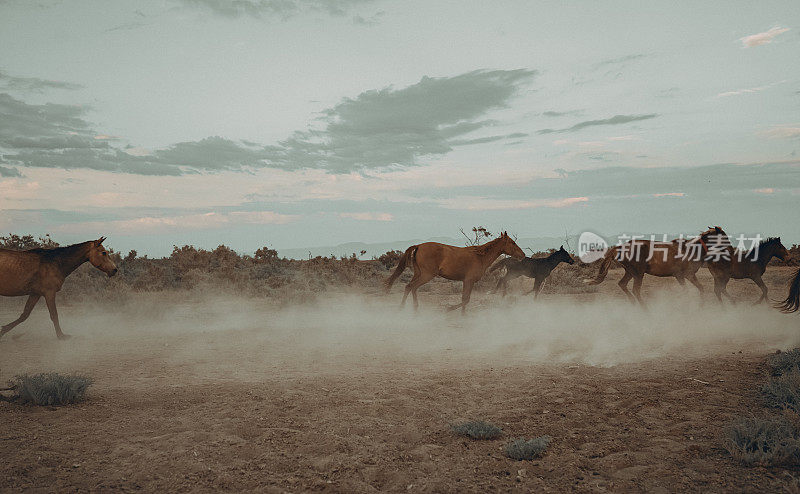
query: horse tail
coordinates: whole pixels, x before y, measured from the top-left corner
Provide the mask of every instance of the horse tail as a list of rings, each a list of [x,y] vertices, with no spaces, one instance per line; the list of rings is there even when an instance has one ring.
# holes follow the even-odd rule
[[[612,248],[608,250],[601,263],[598,273],[594,279],[588,278],[584,279],[584,283],[591,285],[596,285],[602,283],[604,280],[612,263],[614,262],[616,255],[616,248]]]
[[[493,272],[504,267],[506,267],[507,268],[509,263],[514,259],[510,257],[507,257],[495,263],[490,267],[489,272]]]
[[[385,282],[385,291],[388,293],[396,279],[402,274],[406,267],[409,260],[413,260],[417,249],[420,245],[413,245],[407,249],[400,259],[398,265],[395,270],[391,275]]]
[[[783,312],[786,313],[796,312],[800,306],[800,271],[799,269],[794,278],[790,283],[789,288],[789,293],[786,299],[775,306],[779,309]]]

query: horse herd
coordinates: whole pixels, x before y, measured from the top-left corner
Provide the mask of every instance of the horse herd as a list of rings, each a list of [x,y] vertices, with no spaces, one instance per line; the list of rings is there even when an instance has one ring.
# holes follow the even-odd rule
[[[720,227],[712,227],[692,240],[677,239],[667,243],[636,239],[609,249],[602,260],[596,277],[584,282],[597,285],[603,281],[612,265],[620,265],[626,272],[618,284],[631,301],[644,304],[640,291],[645,274],[662,277],[674,276],[682,286],[687,279],[702,292],[703,288],[695,276],[701,266],[707,265],[714,279],[714,292],[721,302],[723,295],[730,297],[725,288],[730,279],[752,279],[762,290],[761,302],[767,299],[767,288],[761,278],[773,256],[786,261],[789,255],[779,238],[767,239],[748,252],[740,252],[732,247],[725,232]],[[385,284],[386,292],[409,265],[413,268],[413,276],[405,288],[401,306],[412,295],[415,310],[419,305],[416,290],[436,276],[463,282],[461,304],[450,306],[449,310],[460,308],[463,313],[469,301],[474,284],[488,271],[506,269],[495,288],[505,294],[508,281],[524,275],[535,279],[533,291],[537,297],[545,279],[561,261],[571,264],[575,261],[562,247],[546,258],[539,259],[527,258],[524,252],[507,233],[503,232],[497,238],[482,245],[459,247],[432,242],[410,246],[401,257],[398,265]],[[104,237],[68,246],[48,249],[38,248],[21,251],[0,249],[0,296],[28,296],[23,312],[17,319],[0,328],[0,337],[27,319],[40,298],[44,296],[58,339],[69,338],[60,327],[55,299],[67,276],[87,261],[110,277],[119,271],[103,246]],[[789,283],[789,295],[776,307],[785,312],[796,312],[800,306],[800,270]],[[502,253],[511,257],[494,263]],[[627,286],[632,278],[634,282],[632,295]],[[699,252],[699,256],[687,255],[693,251]],[[710,256],[712,251],[726,255]]]

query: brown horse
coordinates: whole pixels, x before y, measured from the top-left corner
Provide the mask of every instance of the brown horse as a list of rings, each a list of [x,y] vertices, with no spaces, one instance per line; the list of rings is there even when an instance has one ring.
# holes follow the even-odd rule
[[[503,253],[522,260],[526,256],[521,249],[504,231],[499,237],[482,245],[466,247],[457,247],[434,242],[427,242],[409,247],[401,258],[397,267],[386,282],[386,289],[388,293],[394,281],[402,274],[410,260],[413,266],[414,274],[410,282],[406,285],[401,305],[404,306],[409,292],[413,295],[414,308],[418,309],[417,289],[435,277],[440,276],[446,279],[463,282],[462,303],[449,307],[451,311],[460,307],[463,313],[469,300],[474,283],[481,279],[488,267]]]
[[[793,279],[789,285],[789,292],[786,299],[774,306],[785,313],[797,312],[800,307],[800,270],[798,270]]]
[[[27,319],[39,299],[44,296],[58,339],[65,339],[70,337],[63,333],[60,326],[55,301],[55,295],[61,288],[66,277],[81,265],[87,261],[111,277],[118,271],[102,244],[106,237],[100,239],[58,248],[48,249],[38,248],[22,251],[0,249],[0,296],[28,296],[23,312],[18,319],[0,328],[0,337]]]
[[[645,305],[640,293],[644,275],[648,274],[659,277],[675,277],[681,286],[685,285],[686,278],[702,293],[704,289],[695,275],[703,264],[703,260],[707,253],[707,239],[714,234],[724,233],[721,228],[715,227],[703,232],[696,240],[678,239],[668,242],[635,239],[609,249],[601,263],[597,276],[593,279],[584,280],[586,284],[595,285],[601,283],[605,278],[612,264],[617,263],[624,268],[625,274],[618,284],[631,302]],[[633,296],[626,286],[631,279],[633,280]]]
[[[507,290],[507,283],[512,280],[520,276],[525,276],[530,278],[534,278],[534,287],[525,294],[534,293],[534,299],[536,299],[541,291],[543,283],[549,276],[556,266],[562,262],[570,264],[575,262],[562,245],[559,250],[555,251],[545,258],[525,258],[521,260],[517,260],[512,258],[506,258],[496,263],[490,268],[490,272],[506,267],[506,271],[505,275],[499,279],[496,287],[494,291],[496,292],[502,288],[502,296],[505,297]]]
[[[714,292],[719,301],[723,301],[721,295],[725,295],[731,302],[735,303],[732,297],[727,292],[726,287],[729,279],[752,279],[762,292],[762,296],[755,303],[755,305],[767,300],[768,288],[763,282],[762,277],[770,260],[775,256],[784,261],[789,255],[788,250],[783,246],[779,237],[772,237],[760,242],[758,246],[745,253],[732,247],[726,234],[722,231],[725,256],[716,256],[712,259],[707,259],[707,266],[714,279]]]

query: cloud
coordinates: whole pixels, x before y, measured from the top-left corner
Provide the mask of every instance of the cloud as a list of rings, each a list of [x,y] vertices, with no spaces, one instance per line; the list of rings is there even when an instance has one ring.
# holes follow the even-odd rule
[[[305,12],[319,12],[341,17],[347,14],[356,7],[373,2],[375,0],[232,0],[180,0],[183,4],[194,7],[203,8],[223,17],[236,18],[247,16],[256,18],[269,17],[277,17],[284,20]]]
[[[772,83],[762,86],[750,88],[747,88],[736,90],[719,93],[716,97],[726,97],[744,94],[752,93],[756,93],[783,83],[786,81],[780,81],[778,82]]]
[[[760,131],[758,135],[772,139],[781,138],[785,139],[800,138],[800,126],[780,125],[766,130]]]
[[[355,213],[339,213],[339,217],[353,219],[363,221],[379,221],[386,222],[393,221],[394,218],[392,214],[388,213],[362,212]]]
[[[739,38],[744,48],[748,48],[768,44],[772,42],[775,37],[785,32],[789,31],[789,28],[777,27],[773,27],[767,31]]]
[[[15,150],[2,156],[5,163],[19,166],[72,169],[80,168],[151,175],[176,175],[199,172],[264,168],[278,168],[287,170],[322,169],[335,174],[417,166],[421,158],[446,154],[456,146],[484,143],[527,136],[522,133],[469,137],[470,133],[491,128],[498,123],[483,117],[492,110],[505,108],[522,86],[534,77],[535,71],[524,69],[513,70],[475,71],[451,77],[423,77],[418,83],[402,88],[389,87],[364,92],[353,98],[347,98],[324,111],[313,127],[292,133],[286,140],[266,146],[214,136],[197,141],[180,142],[162,149],[150,151],[131,146],[121,149],[110,145],[118,138],[98,132],[83,118],[86,107],[50,103],[42,105],[28,104],[7,94],[0,94],[0,148]]]
[[[773,194],[775,190],[774,188],[768,187],[764,188],[754,189],[754,192],[761,194]]]
[[[48,89],[54,89],[73,90],[82,89],[82,85],[67,82],[47,80],[34,77],[18,77],[12,76],[0,70],[0,90],[17,91],[24,91],[41,93]]]
[[[657,193],[653,194],[653,197],[684,197],[686,193],[680,192],[670,192],[668,193]]]
[[[583,112],[583,110],[574,110],[570,111],[566,111],[562,112],[554,111],[546,111],[541,114],[548,117],[574,116],[580,116]]]
[[[644,58],[648,55],[645,54],[634,54],[612,59],[608,59],[595,64],[594,68],[599,68],[611,65],[624,64],[628,62]]]
[[[610,118],[597,120],[584,121],[567,128],[561,129],[542,129],[537,133],[541,134],[575,132],[587,127],[607,125],[618,125],[627,123],[655,118],[659,114],[643,114],[641,115],[616,115]]]
[[[323,111],[322,121],[325,128],[297,132],[271,150],[274,154],[270,159],[272,164],[287,169],[310,168],[322,168],[335,173],[346,173],[359,170],[415,166],[420,157],[447,154],[453,146],[478,142],[457,139],[475,131],[493,126],[495,121],[479,119],[491,110],[505,107],[522,86],[534,77],[535,71],[524,69],[517,70],[475,71],[452,77],[431,78],[425,77],[414,85],[398,89],[391,87],[367,91],[354,98],[346,98],[333,107]],[[478,138],[485,143],[489,138]]]
[[[498,199],[482,197],[465,197],[457,197],[438,201],[445,209],[474,210],[484,211],[491,210],[511,210],[545,208],[563,208],[590,201],[588,197],[571,197],[555,199],[519,200],[514,200]]]
[[[224,213],[212,212],[171,216],[147,216],[129,219],[106,221],[89,221],[65,224],[56,231],[75,233],[106,231],[111,231],[122,234],[138,233],[142,234],[163,233],[173,232],[177,230],[184,231],[214,229],[239,225],[271,225],[286,224],[296,220],[300,216],[282,214],[270,211],[235,211]]]

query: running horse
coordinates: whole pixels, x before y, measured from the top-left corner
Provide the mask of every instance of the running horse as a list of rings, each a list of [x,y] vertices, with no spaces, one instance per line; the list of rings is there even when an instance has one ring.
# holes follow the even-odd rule
[[[520,276],[525,276],[530,278],[534,278],[534,286],[527,294],[534,293],[534,299],[538,298],[540,292],[543,284],[550,274],[561,262],[573,264],[574,260],[562,246],[545,258],[525,258],[521,260],[517,260],[512,258],[506,258],[494,264],[489,271],[491,272],[505,267],[506,271],[505,275],[499,279],[496,287],[495,292],[502,288],[502,296],[505,297],[507,290],[507,283],[512,280]]]
[[[728,294],[726,287],[730,279],[751,279],[761,289],[762,295],[754,304],[762,303],[767,300],[768,290],[762,278],[768,264],[774,256],[785,261],[789,256],[789,252],[782,243],[780,237],[771,237],[762,241],[756,246],[746,252],[733,248],[727,235],[723,230],[720,244],[724,246],[724,250],[713,256],[709,255],[707,259],[707,266],[714,280],[714,292],[719,301],[722,302],[722,295],[727,296],[731,303],[735,303],[732,297]]]
[[[117,273],[117,268],[102,245],[104,238],[52,249],[37,248],[21,251],[0,249],[0,296],[28,296],[23,312],[18,319],[0,328],[0,337],[27,319],[40,298],[44,296],[58,339],[67,339],[69,335],[64,334],[60,326],[55,300],[56,293],[60,291],[66,277],[87,261],[110,277]]]
[[[696,276],[708,252],[707,242],[714,236],[724,235],[724,231],[719,227],[712,227],[693,239],[677,239],[667,242],[658,242],[653,240],[635,239],[609,249],[602,260],[598,273],[594,279],[585,279],[585,283],[592,285],[601,284],[613,263],[620,264],[626,273],[618,283],[631,302],[645,305],[641,295],[641,287],[645,273],[659,277],[675,277],[682,287],[687,279],[695,286],[702,296],[703,288]],[[629,291],[627,285],[633,279],[633,294]]]
[[[504,231],[499,237],[482,245],[463,247],[457,247],[434,242],[427,242],[409,247],[402,256],[397,267],[385,284],[387,294],[395,280],[403,273],[410,261],[415,272],[411,280],[406,286],[400,307],[404,306],[410,292],[413,297],[414,309],[418,309],[417,289],[438,275],[448,280],[463,281],[462,302],[447,309],[451,311],[460,307],[463,314],[469,301],[474,283],[481,279],[488,267],[503,253],[518,259],[526,258],[524,252]]]

